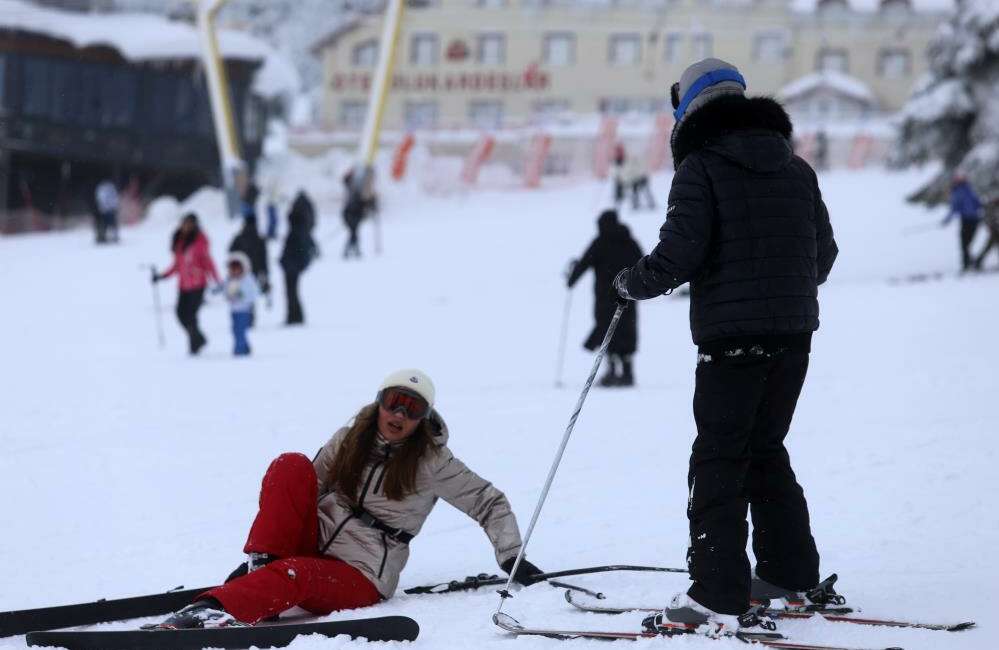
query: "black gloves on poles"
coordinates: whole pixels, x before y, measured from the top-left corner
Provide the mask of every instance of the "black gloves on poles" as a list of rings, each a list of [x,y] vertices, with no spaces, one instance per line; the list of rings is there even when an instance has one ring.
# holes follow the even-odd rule
[[[533,577],[545,573],[526,559],[521,560],[520,564],[514,577],[514,581],[523,586],[528,586],[543,580]],[[501,569],[509,575],[517,558],[513,557],[506,560],[501,564]]]
[[[627,307],[630,301],[636,300],[629,292],[627,286],[627,281],[631,268],[624,268],[615,277],[612,283],[615,298],[619,305]]]
[[[162,279],[158,273],[156,272],[155,268],[151,268],[151,280],[152,284],[156,284],[158,281]]]

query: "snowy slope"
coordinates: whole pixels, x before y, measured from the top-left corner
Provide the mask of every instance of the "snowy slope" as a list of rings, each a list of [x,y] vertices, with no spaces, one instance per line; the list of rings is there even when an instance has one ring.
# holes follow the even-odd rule
[[[405,186],[385,196],[384,255],[349,264],[338,259],[344,237],[334,205],[323,205],[318,238],[326,254],[303,278],[308,327],[291,331],[280,326],[284,307],[261,312],[251,360],[231,359],[226,309],[217,299],[201,312],[210,344],[201,358],[189,359],[172,313],[174,285],[161,284],[168,349],[157,350],[150,287],[141,263],[166,264],[171,218],[125,230],[120,248],[95,248],[85,231],[0,239],[1,357],[0,478],[0,611],[217,582],[236,564],[255,508],[260,476],[273,456],[289,449],[311,454],[372,395],[382,375],[400,366],[421,366],[434,378],[456,454],[506,491],[525,525],[592,358],[578,346],[591,327],[589,282],[575,292],[563,390],[553,388],[558,330],[565,294],[560,271],[590,241],[608,188],[592,183],[567,189],[430,199]],[[992,647],[990,631],[996,623],[999,530],[993,501],[998,493],[995,330],[999,274],[897,286],[889,278],[924,272],[957,268],[957,233],[939,230],[905,236],[902,229],[941,217],[901,202],[920,174],[832,173],[821,180],[843,254],[822,292],[822,327],[815,339],[812,366],[788,445],[806,490],[825,572],[839,572],[842,590],[869,615],[978,620],[982,628],[958,634],[874,629],[811,621],[783,625],[797,640],[854,645],[901,645],[908,649]],[[695,353],[688,334],[686,300],[669,297],[640,305],[641,348],[635,365],[640,387],[631,391],[592,391],[530,547],[529,558],[547,570],[608,563],[682,565],[686,538],[684,474],[694,427],[690,410]],[[397,597],[361,615],[401,613],[418,619],[423,629],[418,648],[510,648],[489,621],[498,597],[485,591],[451,596]],[[472,521],[441,503],[416,541],[402,587],[497,570],[487,541]],[[541,584],[520,593],[504,610],[525,622],[616,628],[637,625],[637,616],[612,618],[571,612],[559,593]],[[576,580],[631,601],[661,602],[686,583],[680,576],[618,575]],[[660,213],[626,215],[635,234],[650,247],[660,226]],[[205,214],[214,253],[220,258],[236,226]],[[726,643],[689,639],[638,642],[643,647],[725,648]],[[351,642],[299,639],[293,648],[337,648]],[[520,639],[517,648],[556,648],[557,640]],[[657,176],[652,187],[663,200],[669,178]],[[23,638],[0,640],[0,648],[23,647]],[[201,194],[199,206],[218,199]],[[373,234],[364,231],[366,254]]]

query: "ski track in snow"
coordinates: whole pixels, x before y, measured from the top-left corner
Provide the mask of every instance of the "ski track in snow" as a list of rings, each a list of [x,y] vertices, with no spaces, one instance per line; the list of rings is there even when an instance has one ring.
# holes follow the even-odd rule
[[[362,230],[365,259],[347,264],[338,257],[343,240],[337,205],[322,205],[317,237],[326,253],[302,279],[307,327],[285,330],[280,276],[274,310],[259,309],[251,359],[232,359],[227,308],[213,297],[200,316],[210,342],[201,358],[189,359],[173,312],[175,282],[160,284],[167,349],[157,350],[148,273],[140,264],[166,265],[171,220],[124,229],[121,247],[95,248],[88,231],[0,238],[0,339],[2,414],[0,424],[1,611],[212,584],[237,564],[255,508],[260,477],[272,458],[285,450],[311,454],[365,402],[388,370],[420,366],[434,378],[455,453],[508,494],[524,528],[593,358],[579,346],[591,327],[592,293],[588,277],[575,290],[563,389],[553,388],[566,260],[580,254],[595,233],[595,199],[603,190],[593,183],[570,188],[427,198],[411,185],[391,186],[384,195],[384,255],[373,257],[371,226]],[[797,472],[806,490],[824,573],[838,572],[841,590],[869,616],[949,621],[976,619],[980,629],[955,634],[849,626],[817,620],[781,623],[797,642],[908,648],[988,648],[996,616],[999,532],[993,500],[998,493],[995,331],[999,274],[891,287],[889,278],[957,268],[958,246],[953,228],[903,236],[903,228],[942,217],[902,201],[927,173],[833,172],[820,178],[842,253],[829,283],[821,288],[822,326],[814,340],[812,364],[788,442]],[[591,391],[529,549],[529,557],[546,570],[615,563],[682,566],[686,541],[686,464],[694,429],[690,407],[696,354],[689,337],[686,299],[671,297],[641,304],[637,389]],[[336,613],[331,618],[404,614],[421,623],[420,648],[510,648],[512,641],[489,622],[499,599],[492,590],[440,596],[400,596],[365,611]],[[442,502],[416,540],[401,588],[486,572],[498,574],[491,548],[474,522]],[[540,584],[517,594],[503,609],[527,625],[634,630],[641,615],[604,616],[574,612],[557,590]],[[571,580],[630,602],[662,603],[687,583],[680,575],[604,574]],[[663,213],[625,213],[625,220],[648,250],[655,242]],[[237,224],[203,214],[216,262],[221,262]],[[742,648],[742,643],[683,638],[637,641],[636,646]],[[293,649],[355,647],[344,639],[299,638]],[[517,648],[556,648],[562,641],[521,637]],[[658,199],[666,199],[669,175],[652,182]],[[21,637],[0,640],[0,648],[24,647]],[[274,273],[280,246],[270,246]],[[605,643],[579,640],[572,648]]]

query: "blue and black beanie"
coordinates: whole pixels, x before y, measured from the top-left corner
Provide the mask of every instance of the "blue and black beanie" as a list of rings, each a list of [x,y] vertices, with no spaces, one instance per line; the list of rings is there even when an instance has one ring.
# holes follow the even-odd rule
[[[735,66],[717,58],[707,58],[690,65],[682,74],[679,82],[671,87],[671,98],[675,121],[679,122],[691,113],[711,100],[724,95],[743,95],[747,85],[743,77]]]

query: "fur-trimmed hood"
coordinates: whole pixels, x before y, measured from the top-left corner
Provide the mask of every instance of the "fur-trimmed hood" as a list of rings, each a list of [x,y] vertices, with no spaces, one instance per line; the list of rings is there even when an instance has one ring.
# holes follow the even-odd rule
[[[675,169],[692,152],[699,149],[710,149],[749,169],[760,172],[773,172],[785,166],[793,154],[791,146],[792,126],[789,116],[778,102],[768,97],[746,97],[729,95],[713,100],[689,114],[675,125],[671,138],[671,146]]]

